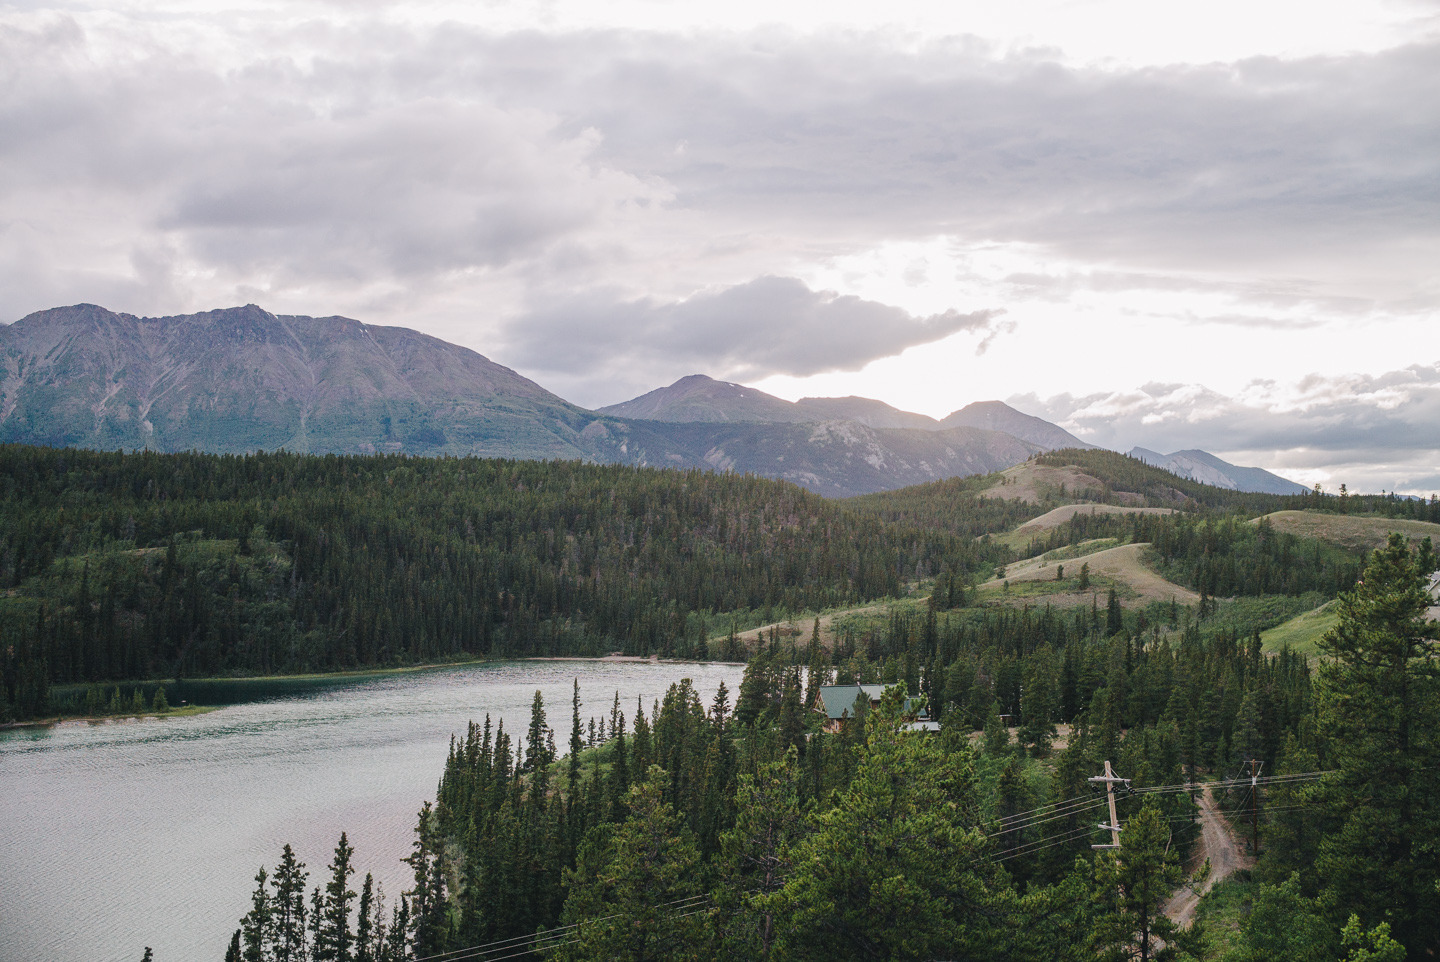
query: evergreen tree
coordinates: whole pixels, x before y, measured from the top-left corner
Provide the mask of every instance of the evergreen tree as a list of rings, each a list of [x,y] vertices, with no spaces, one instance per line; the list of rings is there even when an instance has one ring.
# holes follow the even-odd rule
[[[1105,633],[1107,637],[1112,636],[1120,632],[1124,628],[1123,611],[1118,599],[1114,586],[1109,589],[1107,596],[1107,609]]]
[[[973,767],[967,748],[946,757],[936,739],[900,730],[896,702],[892,698],[871,714],[861,762],[848,788],[838,793],[835,806],[815,815],[811,833],[794,850],[794,869],[782,892],[783,917],[790,924],[780,943],[786,958],[828,960],[837,958],[908,959],[976,957],[987,953],[988,924],[974,908],[985,904],[984,884],[976,869],[984,839],[977,827],[973,798]]]
[[[274,929],[273,956],[275,962],[304,962],[306,947],[306,912],[305,901],[307,877],[304,863],[297,860],[290,845],[286,844],[271,881],[273,889],[272,903],[275,924]]]
[[[552,760],[547,737],[548,729],[542,694],[537,689],[532,700],[531,716],[526,738],[526,756],[521,771],[526,772],[548,765]]]
[[[268,874],[262,865],[255,878],[256,888],[252,896],[252,906],[241,922],[242,953],[243,962],[269,962],[273,920],[272,907],[267,886]]]
[[[804,751],[806,736],[805,715],[802,708],[801,685],[797,670],[788,673],[781,702],[777,725],[779,732],[781,751],[792,746],[798,751]]]
[[[414,886],[407,899],[402,899],[414,954],[418,956],[430,955],[444,950],[448,935],[448,921],[443,869],[431,806],[427,800],[419,813],[411,855],[406,860],[413,870]],[[497,743],[506,746],[499,752],[508,758],[508,741],[497,735]]]
[[[363,882],[357,909],[354,962],[376,962],[373,947],[374,936],[372,915],[374,915],[374,884],[372,875],[368,871]]]
[[[1194,935],[1178,928],[1160,909],[1182,877],[1177,854],[1170,844],[1170,834],[1159,808],[1152,797],[1141,810],[1124,824],[1119,852],[1103,852],[1096,856],[1094,878],[1095,896],[1102,909],[1091,937],[1101,960],[1164,960],[1180,958],[1182,953],[1196,949]]]
[[[318,962],[353,962],[353,937],[350,925],[351,905],[357,894],[349,888],[349,879],[356,871],[352,864],[353,848],[349,844],[346,834],[342,831],[330,866],[331,877],[326,886],[323,901],[323,916],[313,954]]]
[[[773,957],[778,941],[787,933],[789,921],[780,893],[792,873],[792,848],[806,834],[807,826],[801,815],[796,754],[791,750],[782,761],[764,764],[756,775],[740,775],[736,796],[737,822],[721,839],[720,881],[715,891],[716,912],[713,918],[717,926],[721,952],[726,958],[767,960]]]
[[[984,717],[983,738],[983,752],[989,758],[997,758],[1008,751],[1010,743],[1010,735],[1000,711],[1000,705],[998,701],[992,701]]]
[[[575,677],[572,701],[572,729],[570,737],[567,776],[567,795],[573,801],[576,790],[579,770],[579,757],[584,747],[580,718],[580,711],[581,703],[578,677]]]
[[[662,801],[662,790],[669,777],[662,769],[652,765],[645,781],[634,785],[627,798],[628,817],[609,836],[590,839],[590,856],[567,875],[568,895],[561,921],[567,924],[582,923],[573,932],[573,944],[560,943],[552,957],[567,962],[582,960],[632,962],[685,957],[694,951],[703,928],[697,910],[699,853],[693,840],[670,804]]]
[[[1389,923],[1397,941],[1413,950],[1440,945],[1440,897],[1435,884],[1435,839],[1440,838],[1440,667],[1435,658],[1440,626],[1425,619],[1430,600],[1425,577],[1402,538],[1392,533],[1386,548],[1375,550],[1360,582],[1338,601],[1339,622],[1320,642],[1323,655],[1315,692],[1319,731],[1327,740],[1330,766],[1340,770],[1323,785],[1326,807],[1335,829],[1323,837],[1315,866],[1333,905],[1355,912],[1363,924]]]

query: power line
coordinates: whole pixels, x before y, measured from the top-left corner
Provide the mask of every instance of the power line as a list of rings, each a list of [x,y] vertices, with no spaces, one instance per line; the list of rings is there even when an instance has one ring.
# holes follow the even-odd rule
[[[533,933],[419,957],[412,962],[467,962],[471,960],[498,962],[582,942],[583,938],[565,938],[581,927],[626,917],[622,912]],[[1082,797],[1014,814],[999,820],[1002,829],[983,838],[993,839],[1080,814],[1107,804],[1107,799]],[[1126,785],[1132,795],[1191,792],[1208,784],[1211,788],[1276,784],[1313,780],[1333,772],[1319,771],[1265,777],[1228,779],[1207,783],[1188,783],[1137,788]],[[1091,836],[1098,827],[1088,826],[1067,831],[1057,836],[1045,835],[1015,847],[975,858],[971,864],[987,861],[1001,863]],[[659,904],[651,908],[677,907],[681,914],[671,914],[666,920],[672,921],[708,912],[710,907],[694,908],[711,898],[707,893]],[[1270,807],[1269,812],[1284,811],[1304,806]],[[1169,820],[1188,819],[1188,816],[1171,816]],[[506,955],[494,955],[498,952],[512,952]]]
[[[412,962],[458,962],[463,959],[472,959],[497,951],[504,951],[528,940],[539,942],[569,930],[623,917],[623,912],[590,919],[529,934],[451,950],[414,959]],[[677,905],[686,908],[701,901],[709,901],[710,895],[704,894],[658,904],[652,908],[660,908]],[[533,945],[525,952],[535,951]]]

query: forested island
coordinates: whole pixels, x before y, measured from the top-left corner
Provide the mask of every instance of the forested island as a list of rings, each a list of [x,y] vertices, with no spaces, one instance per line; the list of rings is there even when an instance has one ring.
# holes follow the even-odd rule
[[[302,866],[287,849],[260,876],[227,955],[234,960],[693,959],[1420,959],[1438,946],[1436,734],[1440,710],[1427,579],[1437,563],[1425,526],[1440,521],[1440,504],[1392,497],[1246,495],[1204,487],[1107,451],[1060,451],[1033,458],[1031,475],[964,479],[835,503],[778,482],[695,472],[463,459],[124,454],[0,447],[0,596],[5,716],[16,720],[136,702],[137,689],[196,677],[410,665],[454,658],[626,654],[747,661],[743,686],[706,704],[683,682],[649,705],[534,705],[528,730],[507,732],[479,718],[453,747],[436,796],[416,820],[412,887],[385,900],[363,877],[364,857],[342,836],[329,866]],[[1194,927],[1173,922],[1165,900],[1205,879],[1192,862],[1210,806],[1259,841],[1255,861],[1205,895]],[[827,731],[816,707],[821,686],[880,685]],[[1109,763],[1118,776],[1119,849],[1091,851],[1111,839],[1107,798],[1094,781]],[[1325,628],[1291,648],[1292,626],[1310,617]]]

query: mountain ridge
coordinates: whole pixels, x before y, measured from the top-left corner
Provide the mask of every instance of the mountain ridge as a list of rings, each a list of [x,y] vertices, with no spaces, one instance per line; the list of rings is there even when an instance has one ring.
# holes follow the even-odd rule
[[[1205,451],[1192,449],[1163,454],[1138,446],[1129,451],[1129,455],[1152,466],[1161,468],[1181,477],[1232,490],[1279,494],[1305,494],[1311,490],[1305,486],[1289,480],[1257,467],[1244,467],[1235,465]]]
[[[1040,452],[1062,447],[1091,447],[1061,428],[996,401],[976,402],[939,421],[868,398],[805,398],[793,403],[745,386],[694,375],[621,404],[588,411],[475,351],[408,328],[365,324],[352,318],[272,314],[255,305],[149,318],[82,304],[40,311],[0,328],[0,442],[116,449],[195,450],[229,453],[284,449],[310,453],[385,453],[581,460],[613,464],[732,471],[788,480],[826,496],[842,497],[1009,468]]]
[[[1001,432],[978,429],[923,431],[912,428],[876,427],[848,419],[816,420],[812,403],[804,420],[777,422],[674,423],[612,416],[579,407],[475,351],[406,328],[373,326],[348,318],[272,314],[254,305],[147,319],[85,304],[38,312],[0,329],[0,442],[111,449],[202,450],[225,454],[282,449],[312,453],[393,453],[551,459],[731,471],[789,480],[822,494],[840,497],[1009,467],[1040,449]],[[793,405],[752,389],[696,378],[695,385],[722,385],[725,391],[794,410]],[[841,399],[841,403],[881,412],[889,406],[863,399]]]

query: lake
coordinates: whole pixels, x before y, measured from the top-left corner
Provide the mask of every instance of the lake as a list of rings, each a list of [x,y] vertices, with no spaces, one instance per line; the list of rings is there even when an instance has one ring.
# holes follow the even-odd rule
[[[418,810],[434,797],[452,735],[463,735],[468,721],[490,717],[523,736],[535,691],[541,691],[558,748],[568,746],[573,679],[581,682],[582,721],[608,714],[617,690],[628,718],[641,697],[647,714],[671,683],[689,677],[707,704],[723,680],[735,698],[743,669],[736,665],[560,661],[470,665],[330,682],[299,695],[234,705],[202,715],[96,723],[76,722],[0,734],[0,962],[139,962],[146,946],[155,948],[155,962],[219,962],[248,904],[258,867],[272,868],[287,842],[307,865],[312,885],[322,880],[341,830],[355,848],[356,891],[368,870],[392,900],[411,883],[407,865]]]

